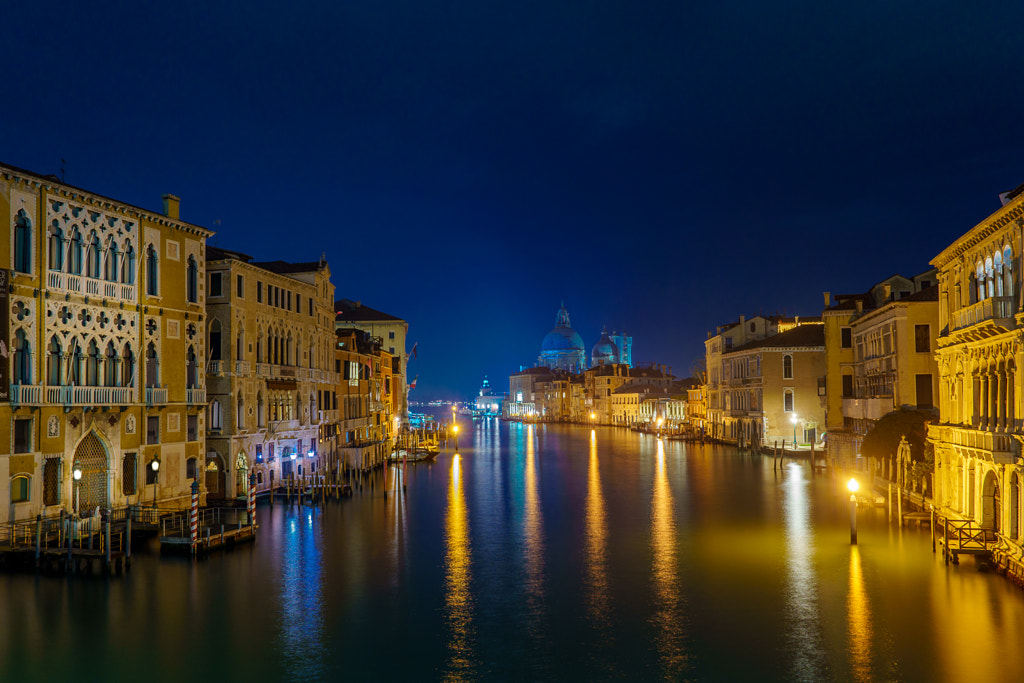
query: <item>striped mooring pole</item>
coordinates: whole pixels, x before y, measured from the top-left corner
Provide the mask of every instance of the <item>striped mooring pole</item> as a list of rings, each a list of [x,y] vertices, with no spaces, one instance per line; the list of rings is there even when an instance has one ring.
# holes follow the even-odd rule
[[[199,493],[199,486],[198,481],[194,480],[191,489],[192,493],[190,515],[190,531],[191,551],[194,556],[197,550],[198,536],[198,515]]]
[[[255,473],[251,473],[249,476],[248,506],[249,525],[255,527],[255,501],[256,479]]]

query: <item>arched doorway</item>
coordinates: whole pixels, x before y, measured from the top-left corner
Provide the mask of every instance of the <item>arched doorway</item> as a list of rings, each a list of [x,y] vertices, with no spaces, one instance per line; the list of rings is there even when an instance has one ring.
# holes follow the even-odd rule
[[[982,516],[981,523],[982,527],[989,529],[996,533],[1000,533],[1001,502],[998,482],[995,472],[989,471],[985,476],[982,491]]]
[[[248,493],[248,460],[244,451],[239,451],[236,458],[235,471],[235,496],[238,498],[246,498]]]
[[[108,481],[109,459],[107,449],[94,431],[90,431],[76,448],[72,471],[77,467],[82,470],[82,476],[77,485],[78,503],[79,514],[84,516],[93,513],[97,507],[104,510],[110,505]]]
[[[205,477],[208,500],[223,500],[226,495],[226,476],[224,464],[219,455],[215,453],[208,453],[206,460],[206,475]]]

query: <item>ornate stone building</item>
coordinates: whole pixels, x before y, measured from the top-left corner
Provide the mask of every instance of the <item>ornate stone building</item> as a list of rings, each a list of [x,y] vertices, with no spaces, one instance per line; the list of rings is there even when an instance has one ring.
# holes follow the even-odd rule
[[[586,354],[584,344],[581,337],[571,326],[569,315],[564,305],[559,309],[556,319],[556,325],[543,339],[537,365],[552,369],[573,373],[579,373],[586,369]]]
[[[0,249],[1,275],[0,340],[10,361],[0,381],[0,523],[74,511],[73,469],[80,468],[79,507],[82,512],[133,504],[187,507],[192,483],[205,453],[205,386],[202,368],[206,356],[204,303],[205,241],[213,232],[179,219],[179,199],[165,194],[163,214],[67,185],[52,176],[43,176],[8,166],[0,166],[0,213],[11,227]]]
[[[1021,399],[1024,389],[1018,369],[1024,361],[1024,309],[1022,305],[1021,253],[1024,242],[1024,186],[1004,196],[1004,205],[940,253],[931,263],[939,270],[938,358],[940,422],[929,427],[929,439],[935,450],[934,500],[944,515],[969,520],[992,531],[998,543],[996,560],[1004,564],[1022,561],[1021,489],[1024,484],[1024,469],[1021,464],[1021,445],[1024,440]]]
[[[245,496],[249,472],[255,472],[259,491],[268,488],[293,474],[298,477],[323,471],[327,457],[317,446],[321,425],[330,420],[337,377],[334,360],[334,287],[330,280],[330,269],[325,261],[301,263],[255,262],[248,255],[207,246],[207,299],[208,325],[207,380],[209,387],[209,415],[204,478],[211,498],[235,498]]]

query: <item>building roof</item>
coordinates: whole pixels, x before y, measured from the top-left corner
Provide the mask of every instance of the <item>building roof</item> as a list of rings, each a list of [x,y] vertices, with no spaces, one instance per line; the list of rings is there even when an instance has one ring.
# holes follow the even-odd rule
[[[824,324],[802,324],[796,327],[781,333],[759,340],[754,341],[723,353],[723,355],[759,348],[783,348],[804,346],[809,347],[824,347]]]
[[[340,299],[335,302],[336,322],[386,322],[390,321],[401,322],[405,322],[402,319],[369,307],[362,304],[362,301],[354,301],[347,299]]]
[[[929,301],[938,301],[939,288],[937,284],[934,284],[918,292],[900,299],[896,300],[897,302],[920,301],[928,302]]]
[[[310,272],[316,272],[325,265],[325,261],[296,263],[291,263],[278,260],[273,261],[252,263],[252,265],[277,274],[288,274]]]
[[[206,247],[206,262],[230,259],[239,260],[251,264],[253,257],[241,252],[224,249],[207,244]]]

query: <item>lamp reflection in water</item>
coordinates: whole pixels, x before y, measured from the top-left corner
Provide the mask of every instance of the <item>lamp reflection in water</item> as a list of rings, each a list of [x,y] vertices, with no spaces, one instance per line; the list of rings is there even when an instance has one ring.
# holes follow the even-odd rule
[[[687,656],[682,647],[683,629],[680,615],[682,600],[680,594],[676,546],[676,531],[674,503],[666,469],[664,441],[657,440],[656,465],[652,502],[651,541],[653,560],[653,575],[654,593],[658,606],[652,618],[658,631],[655,638],[665,678],[673,679],[679,677],[687,662]]]
[[[529,425],[526,442],[526,458],[524,476],[524,513],[523,528],[524,536],[525,582],[528,608],[533,617],[537,617],[544,604],[544,549],[543,518],[541,508],[537,477],[537,466],[535,448],[535,425]]]
[[[848,615],[848,648],[852,680],[869,681],[873,680],[871,656],[872,630],[871,613],[862,570],[859,546],[854,545],[850,549],[849,587],[847,611]]]
[[[607,543],[607,532],[605,506],[602,490],[598,463],[596,430],[591,431],[586,506],[586,552],[585,563],[588,612],[592,623],[600,628],[609,624],[609,604],[606,549]]]
[[[827,660],[821,641],[821,624],[815,560],[815,541],[808,497],[808,481],[804,478],[804,468],[795,462],[785,468],[786,476],[783,505],[786,545],[786,581],[785,596],[787,605],[788,647],[793,659],[793,680],[816,680],[827,677]]]
[[[472,609],[473,605],[470,590],[470,571],[471,559],[470,540],[460,456],[457,452],[453,457],[452,463],[445,523],[446,539],[445,573],[446,607],[446,618],[449,632],[448,651],[449,656],[445,680],[460,681],[474,678]]]

